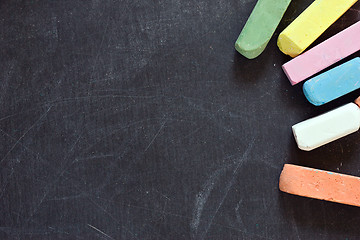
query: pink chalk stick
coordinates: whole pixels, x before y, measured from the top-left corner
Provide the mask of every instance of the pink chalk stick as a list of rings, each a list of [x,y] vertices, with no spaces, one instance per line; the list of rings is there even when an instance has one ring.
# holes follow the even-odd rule
[[[302,81],[328,67],[346,57],[354,53],[360,49],[360,21],[351,26],[302,54],[297,57],[286,63],[282,67],[290,81],[292,85],[294,85]]]

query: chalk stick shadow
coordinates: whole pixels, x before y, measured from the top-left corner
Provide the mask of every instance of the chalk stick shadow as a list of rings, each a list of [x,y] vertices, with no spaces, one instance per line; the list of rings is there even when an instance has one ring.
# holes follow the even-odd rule
[[[325,170],[337,172],[341,172],[341,168],[346,165],[352,166],[356,165],[356,161],[360,161],[360,156],[358,157],[354,155],[357,151],[358,146],[354,142],[358,137],[359,133],[354,133],[320,147],[310,151],[304,151],[299,149],[293,136],[292,131],[289,134],[289,159],[288,163],[309,167]]]
[[[332,236],[336,236],[343,235],[344,237],[349,236],[360,236],[360,229],[356,223],[359,221],[360,215],[360,208],[358,207],[346,205],[330,202],[314,199],[297,196],[285,193],[279,191],[278,200],[280,207],[281,214],[290,223],[294,231],[298,234],[303,233],[305,228],[308,236],[312,236],[314,240],[318,236],[324,236],[320,239],[327,239]],[[300,236],[301,239],[304,239]]]
[[[261,54],[259,57],[250,60],[243,56],[235,50],[234,51],[233,64],[232,68],[233,76],[235,80],[238,84],[253,84],[258,82],[260,78],[266,74],[264,67],[266,63],[266,58],[265,54]]]

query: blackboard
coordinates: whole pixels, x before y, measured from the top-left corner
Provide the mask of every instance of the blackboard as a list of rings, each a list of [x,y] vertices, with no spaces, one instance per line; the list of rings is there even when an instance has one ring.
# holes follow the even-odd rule
[[[33,1],[1,0],[0,5],[0,140],[0,239],[345,239],[360,239],[360,208],[294,196],[279,192],[278,186],[279,175],[284,164],[290,163],[360,176],[360,133],[356,133],[310,152],[298,150],[291,131],[292,125],[354,100],[360,93],[356,91],[321,107],[316,107],[307,102],[302,92],[302,84],[291,86],[280,66],[290,59],[277,49],[276,40],[280,32],[310,4],[311,0],[293,0],[273,38],[262,55],[254,60],[247,60],[235,51],[234,43],[255,4],[255,0],[224,1],[152,0]],[[357,3],[313,44],[319,43],[360,19],[360,4]],[[360,55],[357,53],[341,62]]]

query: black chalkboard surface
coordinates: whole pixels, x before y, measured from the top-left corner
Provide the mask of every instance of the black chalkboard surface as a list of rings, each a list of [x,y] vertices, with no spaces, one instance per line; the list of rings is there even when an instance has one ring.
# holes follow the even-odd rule
[[[165,1],[145,0],[34,1],[2,0],[0,4],[0,140],[0,239],[337,239],[360,239],[360,208],[289,195],[278,191],[278,178],[284,163],[291,163],[360,176],[360,133],[356,133],[310,152],[304,152],[298,149],[291,133],[292,125],[354,100],[360,93],[354,92],[321,107],[315,107],[308,103],[302,93],[302,84],[292,87],[281,69],[281,65],[291,59],[278,51],[276,39],[280,32],[310,4],[312,0],[294,0],[264,53],[254,60],[247,60],[235,51],[234,43],[255,4],[255,0],[204,1],[172,0]],[[360,4],[357,3],[315,42],[317,44],[360,19]],[[343,61],[360,55],[357,53]]]

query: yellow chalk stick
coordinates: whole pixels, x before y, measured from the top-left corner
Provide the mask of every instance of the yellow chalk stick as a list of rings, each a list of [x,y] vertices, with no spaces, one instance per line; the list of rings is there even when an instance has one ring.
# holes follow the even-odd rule
[[[358,0],[316,0],[303,12],[284,30],[280,34],[278,38],[278,46],[281,51],[286,54],[295,57],[300,54],[319,37],[322,33],[351,7]]]

